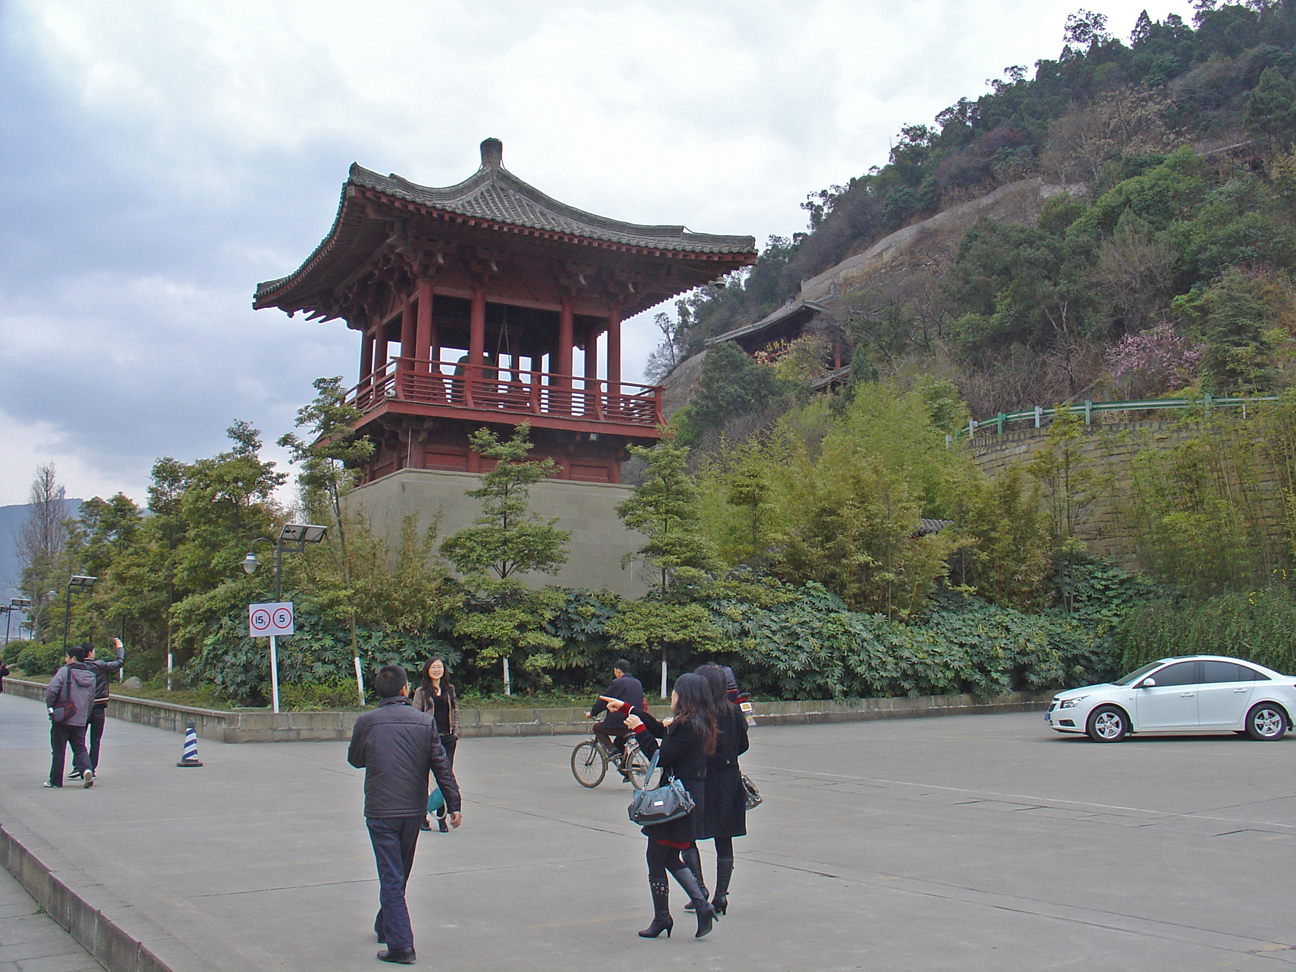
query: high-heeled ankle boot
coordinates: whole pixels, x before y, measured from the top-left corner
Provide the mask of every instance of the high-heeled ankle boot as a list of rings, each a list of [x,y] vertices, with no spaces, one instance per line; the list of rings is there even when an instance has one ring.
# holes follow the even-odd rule
[[[673,919],[669,912],[668,902],[669,894],[669,887],[667,883],[650,879],[649,883],[655,912],[653,921],[647,928],[638,932],[639,937],[650,938],[656,938],[663,930],[670,937],[673,926]]]
[[[710,902],[702,894],[700,886],[692,872],[686,866],[681,869],[671,872],[691,900],[697,921],[697,930],[694,937],[700,938],[710,933],[713,921],[716,917],[715,911]]]
[[[693,873],[697,880],[703,899],[709,896],[703,875],[700,857],[696,844],[681,852],[681,858],[683,862]],[[685,906],[685,910],[692,911],[694,907],[691,901]]]
[[[711,902],[718,915],[727,914],[727,894],[733,871],[734,861],[732,857],[727,858],[717,857],[716,890]]]

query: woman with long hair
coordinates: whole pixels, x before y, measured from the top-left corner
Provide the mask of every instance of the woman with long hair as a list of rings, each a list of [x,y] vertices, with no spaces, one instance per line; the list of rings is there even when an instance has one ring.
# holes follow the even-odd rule
[[[445,660],[439,656],[434,656],[427,661],[422,669],[420,683],[413,696],[412,703],[414,708],[432,714],[452,770],[459,731],[459,716],[455,689],[448,676]],[[448,832],[445,807],[443,803],[436,811],[439,832]],[[423,830],[431,830],[430,820],[425,819]]]
[[[685,817],[641,828],[648,839],[646,858],[654,915],[652,923],[638,934],[642,937],[655,938],[664,930],[669,938],[674,923],[669,910],[668,871],[688,895],[697,919],[696,937],[703,937],[711,931],[715,913],[692,871],[681,861],[681,852],[694,848],[700,834],[706,787],[707,758],[715,749],[716,728],[710,702],[710,688],[704,679],[694,674],[683,674],[676,682],[671,697],[672,717],[665,726],[647,713],[642,716],[627,714],[625,725],[634,732],[642,750],[650,759],[655,752],[664,777],[672,775],[681,781],[695,802],[695,808]]]
[[[747,721],[739,706],[729,700],[724,670],[713,662],[698,668],[695,673],[707,682],[717,726],[717,740],[714,752],[707,757],[707,773],[700,839],[714,839],[716,854],[716,884],[712,905],[718,915],[727,913],[728,891],[734,865],[733,838],[746,835],[745,820],[746,797],[737,758],[749,749]],[[696,845],[681,856],[696,876],[705,898],[707,892]]]

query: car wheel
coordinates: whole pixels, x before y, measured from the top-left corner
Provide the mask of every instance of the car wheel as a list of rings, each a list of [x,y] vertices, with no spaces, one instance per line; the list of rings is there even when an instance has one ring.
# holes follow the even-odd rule
[[[1125,738],[1129,731],[1128,716],[1121,708],[1111,705],[1103,705],[1095,709],[1088,720],[1087,733],[1093,741],[1104,743],[1118,742]]]
[[[1269,741],[1280,740],[1287,730],[1288,724],[1286,713],[1278,705],[1266,702],[1254,706],[1249,712],[1246,719],[1247,732],[1254,740]]]

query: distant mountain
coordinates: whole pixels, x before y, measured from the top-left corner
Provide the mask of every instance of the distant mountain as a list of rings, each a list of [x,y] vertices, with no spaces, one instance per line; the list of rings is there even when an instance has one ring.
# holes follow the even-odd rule
[[[29,506],[25,505],[0,506],[0,596],[4,603],[8,603],[9,598],[18,594],[18,586],[20,571],[16,543],[16,534],[28,514]],[[78,499],[66,499],[67,517],[76,517],[82,501]]]

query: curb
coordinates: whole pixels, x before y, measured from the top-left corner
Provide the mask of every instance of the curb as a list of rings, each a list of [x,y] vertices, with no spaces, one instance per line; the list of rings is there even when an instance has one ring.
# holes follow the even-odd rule
[[[322,741],[347,742],[360,711],[300,711],[273,713],[263,710],[213,710],[116,695],[110,697],[107,715],[128,722],[184,733],[192,721],[198,737],[226,743]],[[1045,708],[1051,693],[1012,693],[987,700],[965,695],[899,697],[845,701],[805,700],[753,703],[753,714],[760,726],[798,725],[891,719],[1033,711]],[[518,707],[501,709],[460,708],[460,735],[466,738],[553,735],[588,735],[591,729],[583,708]],[[12,678],[6,680],[6,690],[19,697],[43,699],[45,684]],[[668,707],[654,703],[648,709],[661,719],[670,712]]]
[[[109,972],[174,972],[171,968],[151,952],[148,948],[56,876],[53,870],[0,824],[0,862],[51,917],[62,927]]]

